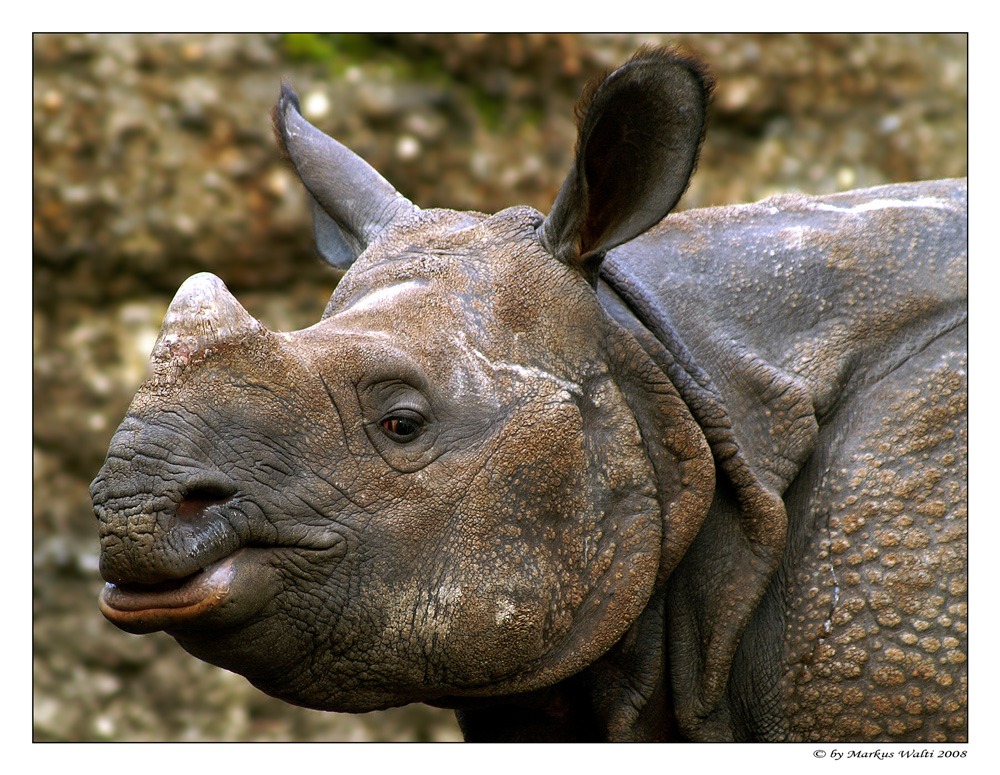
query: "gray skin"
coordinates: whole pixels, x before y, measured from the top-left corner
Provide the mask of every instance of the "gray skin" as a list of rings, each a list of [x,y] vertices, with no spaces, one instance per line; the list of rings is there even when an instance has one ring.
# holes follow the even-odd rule
[[[796,196],[669,216],[695,166],[713,83],[703,65],[673,52],[647,48],[584,94],[576,161],[548,217],[523,206],[492,215],[418,209],[355,155],[305,122],[287,88],[274,112],[279,141],[313,199],[319,250],[333,263],[351,264],[318,324],[292,333],[273,333],[249,315],[212,274],[195,275],[178,290],[151,358],[151,367],[91,488],[101,539],[102,612],[129,633],[165,630],[196,657],[240,673],[268,694],[311,708],[359,712],[416,702],[454,708],[469,740],[960,740],[966,737],[966,188],[962,180],[904,184],[817,198]]]

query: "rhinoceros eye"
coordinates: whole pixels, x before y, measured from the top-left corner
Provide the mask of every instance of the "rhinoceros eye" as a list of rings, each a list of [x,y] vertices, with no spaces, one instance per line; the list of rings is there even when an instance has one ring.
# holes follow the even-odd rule
[[[411,441],[417,437],[420,433],[422,426],[420,422],[417,418],[403,415],[392,415],[383,419],[379,424],[388,437],[398,442],[403,443]]]

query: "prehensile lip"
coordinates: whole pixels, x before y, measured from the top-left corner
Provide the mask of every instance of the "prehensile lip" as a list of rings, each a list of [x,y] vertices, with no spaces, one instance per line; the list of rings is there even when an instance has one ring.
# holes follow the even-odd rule
[[[166,629],[173,625],[190,621],[216,608],[229,597],[236,571],[235,564],[241,552],[238,551],[185,578],[146,587],[134,584],[120,586],[107,582],[100,595],[99,607],[105,617],[119,628],[135,633],[145,633]]]

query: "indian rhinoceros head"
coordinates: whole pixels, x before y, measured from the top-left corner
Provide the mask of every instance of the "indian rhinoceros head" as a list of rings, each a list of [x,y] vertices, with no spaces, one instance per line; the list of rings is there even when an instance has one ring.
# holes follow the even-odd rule
[[[244,675],[268,693],[315,708],[358,712],[411,702],[528,692],[575,674],[624,638],[697,531],[714,488],[714,467],[703,435],[669,381],[632,336],[606,315],[594,290],[604,252],[644,232],[675,206],[695,165],[712,81],[698,65],[676,54],[647,49],[592,89],[580,111],[577,159],[548,217],[523,206],[491,215],[415,208],[355,155],[305,122],[287,88],[274,112],[280,142],[313,199],[321,251],[335,261],[355,261],[338,286],[320,323],[295,333],[271,332],[242,308],[216,276],[200,273],[183,284],[172,303],[151,357],[151,371],[111,443],[107,460],[91,489],[101,537],[102,612],[130,633],[166,630],[194,655]]]

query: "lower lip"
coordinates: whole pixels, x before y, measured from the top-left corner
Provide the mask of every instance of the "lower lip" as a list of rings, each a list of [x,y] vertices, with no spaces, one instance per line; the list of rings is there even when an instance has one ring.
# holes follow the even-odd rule
[[[175,588],[143,590],[131,587],[124,589],[108,582],[100,594],[99,607],[106,618],[118,627],[133,633],[145,633],[160,630],[195,619],[216,608],[228,598],[235,574],[234,562],[237,555],[232,555],[209,566],[186,580]]]

